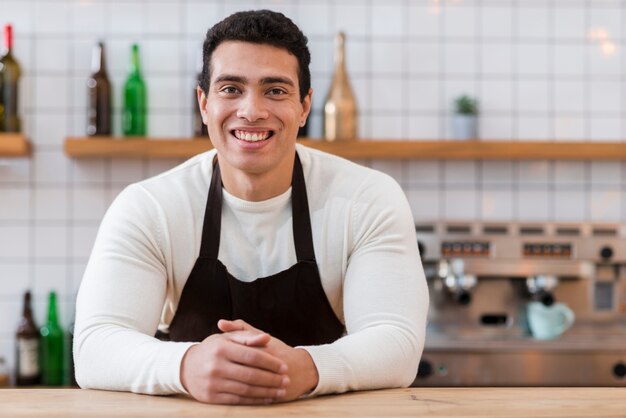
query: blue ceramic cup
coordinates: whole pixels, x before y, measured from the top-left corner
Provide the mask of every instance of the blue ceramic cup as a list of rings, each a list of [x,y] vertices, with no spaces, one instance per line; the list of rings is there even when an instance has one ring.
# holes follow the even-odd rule
[[[538,302],[530,302],[527,307],[527,311],[528,323],[533,337],[542,340],[549,340],[558,338],[564,332],[571,327],[575,320],[575,315],[573,311],[564,304],[555,304],[550,306],[546,306],[542,303]]]

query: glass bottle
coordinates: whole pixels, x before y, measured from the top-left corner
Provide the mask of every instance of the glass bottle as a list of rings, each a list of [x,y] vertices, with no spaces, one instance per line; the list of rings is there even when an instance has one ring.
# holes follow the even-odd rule
[[[6,362],[4,357],[0,356],[0,389],[2,388],[6,388],[10,386],[10,381],[8,369]]]
[[[88,107],[87,126],[86,133],[90,136],[106,136],[111,135],[111,108],[112,104],[111,97],[111,88],[106,68],[105,51],[103,42],[99,42],[93,49],[92,60],[92,73],[87,81],[88,95]]]
[[[40,332],[42,338],[41,342],[42,346],[41,351],[42,384],[46,386],[58,386],[63,385],[65,379],[63,375],[64,367],[64,333],[58,321],[56,292],[50,292],[49,296],[47,322],[41,327]]]
[[[13,44],[13,31],[11,25],[5,25],[4,30],[4,45],[5,53],[0,60],[0,132],[21,132],[21,122],[18,113],[18,86],[21,74],[21,67],[14,57],[12,52]]]
[[[355,98],[346,69],[345,60],[345,33],[339,32],[336,38],[335,65],[334,73],[330,89],[324,104],[324,136],[327,141],[343,141],[356,139],[357,135],[357,107]]]
[[[133,44],[131,50],[131,61],[130,72],[124,87],[124,108],[122,121],[123,127],[123,132],[125,136],[145,136],[147,133],[147,89],[141,73],[139,55],[139,45]]]
[[[39,331],[34,321],[32,311],[31,292],[27,291],[24,295],[23,306],[23,312],[17,327],[16,336],[16,355],[15,382],[17,386],[32,386],[40,383],[39,353],[40,345],[40,336]]]

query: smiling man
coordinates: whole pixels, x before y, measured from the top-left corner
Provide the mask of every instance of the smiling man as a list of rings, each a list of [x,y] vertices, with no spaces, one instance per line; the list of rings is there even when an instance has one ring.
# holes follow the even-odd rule
[[[424,341],[428,294],[417,248],[411,213],[398,183],[384,174],[296,144],[297,129],[304,124],[312,106],[307,39],[293,22],[280,13],[262,10],[235,13],[210,29],[205,40],[203,75],[198,91],[199,106],[215,149],[200,155],[163,174],[127,187],[116,199],[103,220],[78,294],[74,349],[77,379],[82,387],[159,394],[186,393],[203,402],[230,404],[260,404],[292,400],[302,396],[409,385],[415,376]]]

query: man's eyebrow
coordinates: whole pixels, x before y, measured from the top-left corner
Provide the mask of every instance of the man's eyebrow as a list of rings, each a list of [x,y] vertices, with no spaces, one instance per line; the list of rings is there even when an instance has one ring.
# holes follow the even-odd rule
[[[278,76],[271,76],[269,77],[262,78],[259,82],[260,85],[275,84],[285,84],[290,86],[295,87],[295,84],[290,78]],[[231,82],[243,84],[247,84],[249,82],[248,78],[241,76],[226,74],[221,75],[215,79],[214,83],[227,82]]]
[[[246,77],[238,76],[234,75],[224,74],[225,75],[221,75],[215,79],[214,83],[227,82],[232,82],[244,84],[247,84],[248,80]]]
[[[262,85],[267,84],[285,84],[290,86],[295,87],[295,83],[289,78],[277,76],[272,76],[274,77],[267,77],[260,80],[260,84]]]

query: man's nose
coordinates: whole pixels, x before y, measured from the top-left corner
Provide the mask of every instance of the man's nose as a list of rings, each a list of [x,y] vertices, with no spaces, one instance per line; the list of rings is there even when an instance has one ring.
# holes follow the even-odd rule
[[[268,118],[269,114],[267,109],[263,98],[255,94],[247,94],[241,99],[237,113],[237,117],[245,119],[250,122],[254,122],[258,120],[262,120]]]

